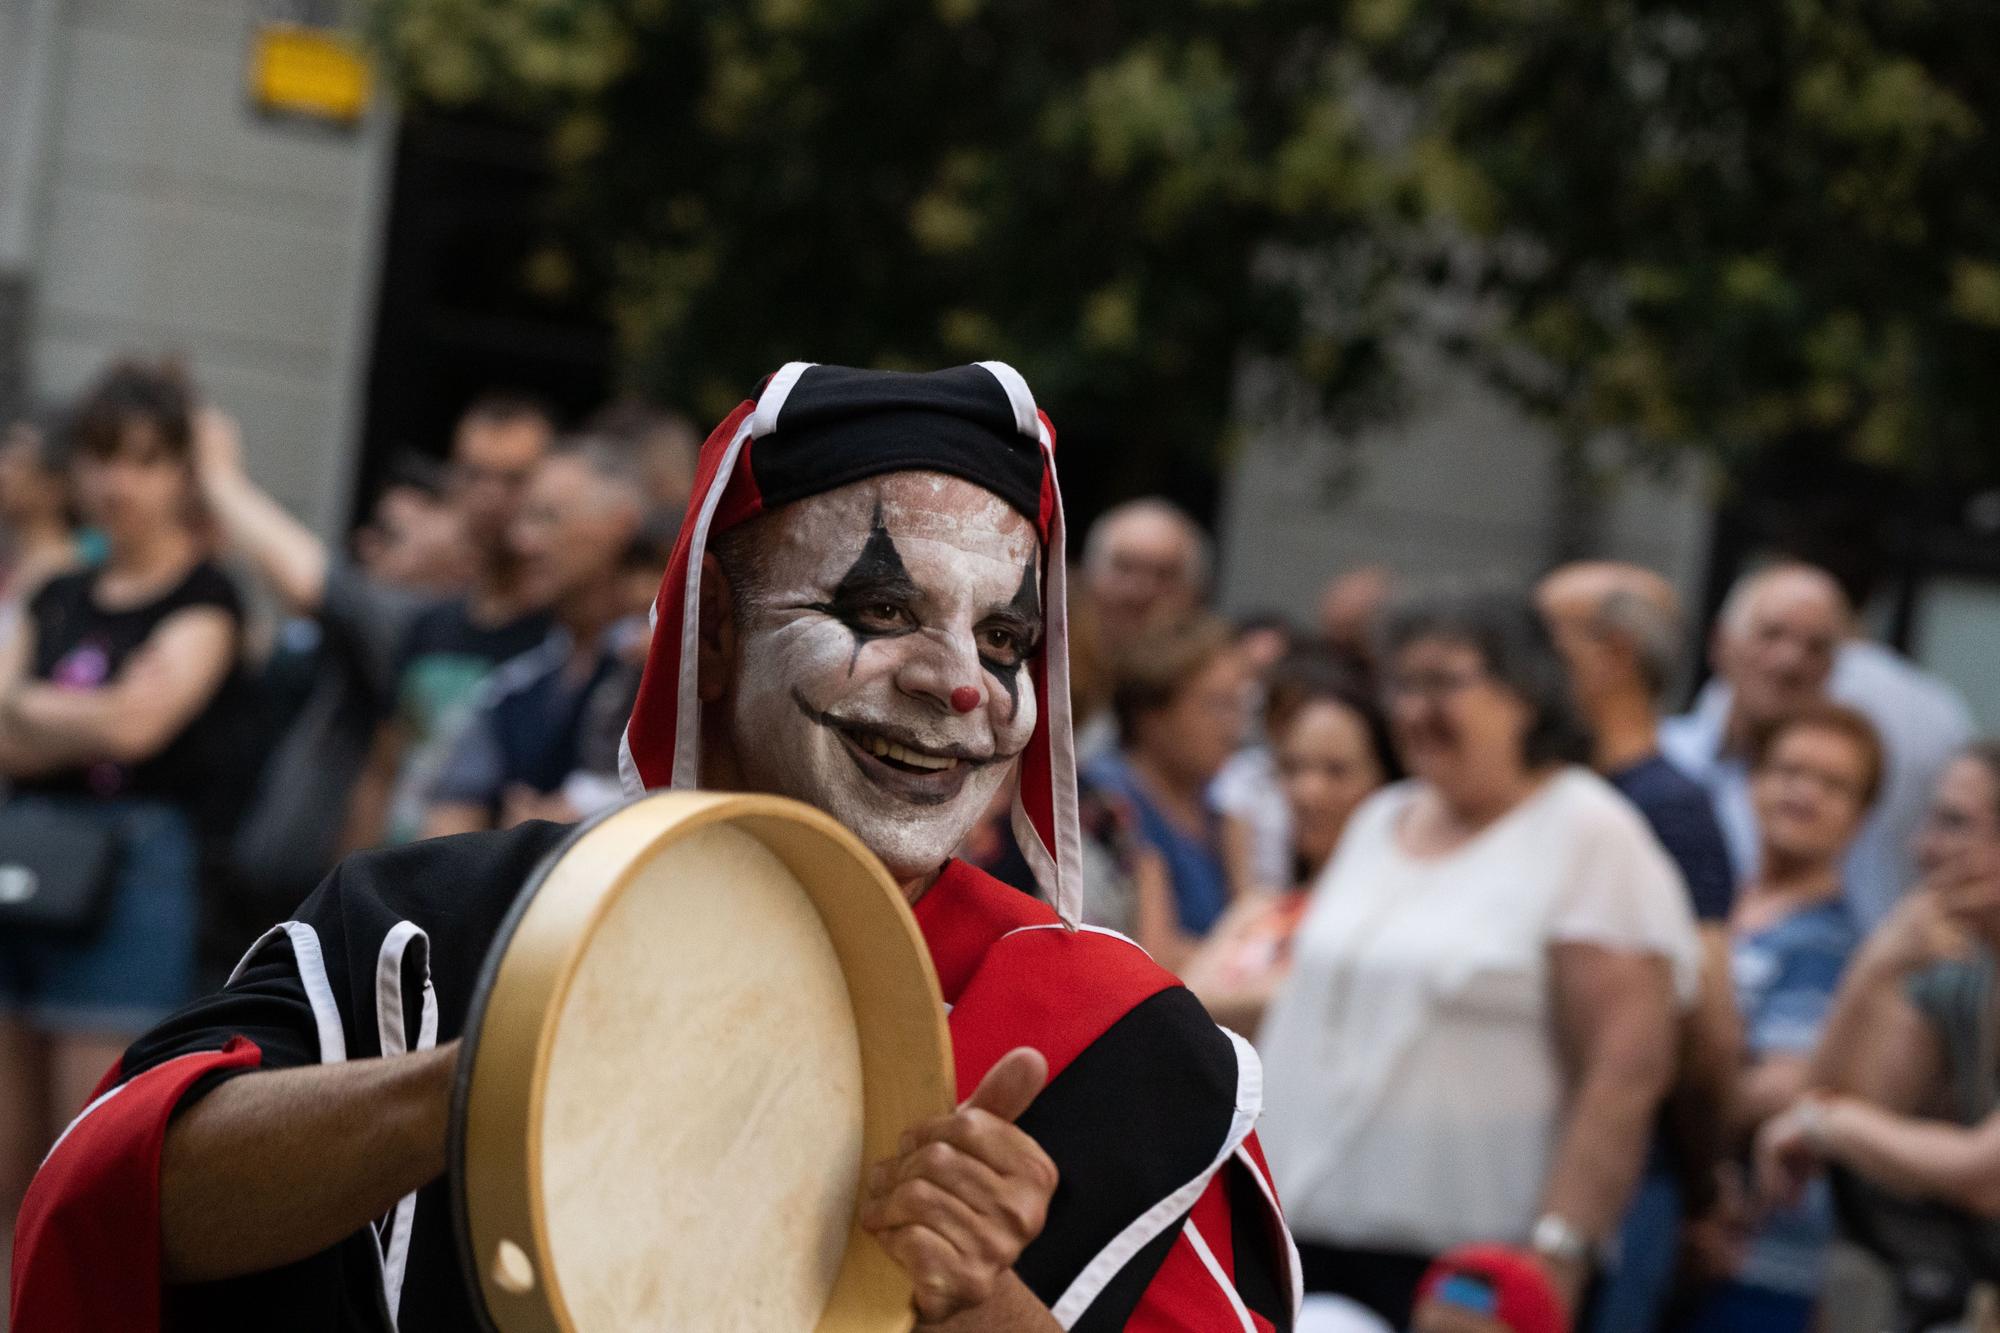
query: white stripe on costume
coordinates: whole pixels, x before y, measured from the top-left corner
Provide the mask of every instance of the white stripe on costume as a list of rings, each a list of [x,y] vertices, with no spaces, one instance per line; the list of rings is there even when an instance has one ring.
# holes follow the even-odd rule
[[[301,921],[286,921],[272,927],[251,946],[225,982],[225,989],[235,984],[257,954],[267,944],[280,935],[288,936],[294,953],[294,961],[315,1020],[322,1064],[343,1063],[348,1057],[343,1021],[328,979],[320,940],[313,927]]]
[[[1031,391],[1020,373],[1008,363],[996,360],[973,363],[992,374],[1006,393],[1015,416],[1017,430],[1026,438],[1037,441],[1040,437],[1038,410]]]
[[[1170,1193],[1133,1221],[1084,1267],[1052,1308],[1052,1314],[1065,1330],[1074,1326],[1130,1260],[1190,1210],[1217,1173],[1249,1135],[1261,1108],[1262,1083],[1261,1064],[1253,1048],[1235,1033],[1220,1029],[1231,1041],[1237,1056],[1237,1088],[1235,1109],[1225,1141],[1212,1162],[1193,1179]]]
[[[1200,1231],[1190,1218],[1182,1232],[1190,1243],[1192,1249],[1225,1296],[1243,1333],[1257,1333],[1250,1315],[1232,1279],[1224,1271]]]
[[[413,942],[421,946],[424,971],[419,1032],[414,1050],[425,1051],[436,1047],[438,1016],[436,999],[430,976],[427,935],[411,921],[400,921],[386,936],[378,957],[375,981],[378,1032],[382,1055],[386,1058],[408,1054],[403,977],[405,955]],[[397,1324],[413,1228],[417,1194],[413,1192],[401,1198],[392,1213],[382,1254],[384,1294],[392,1328]]]
[[[815,363],[790,362],[773,375],[755,406],[727,445],[699,509],[692,532],[684,587],[673,763],[668,785],[676,789],[692,789],[698,785],[700,718],[698,691],[698,659],[701,573],[712,522],[747,440],[774,430],[779,413],[800,376]]]
[[[1055,873],[1052,898],[1059,915],[1072,926],[1080,924],[1083,902],[1082,853],[1075,745],[1071,707],[1066,580],[1066,529],[1052,441],[1045,419],[1037,418],[1039,437],[1052,500],[1045,597],[1045,666],[1051,775]]]
[[[1284,1241],[1283,1257],[1288,1267],[1288,1281],[1293,1319],[1296,1324],[1303,1304],[1302,1262],[1295,1241],[1285,1220],[1274,1189],[1262,1167],[1244,1144],[1238,1148],[1235,1157],[1247,1169],[1270,1206],[1271,1215]]]

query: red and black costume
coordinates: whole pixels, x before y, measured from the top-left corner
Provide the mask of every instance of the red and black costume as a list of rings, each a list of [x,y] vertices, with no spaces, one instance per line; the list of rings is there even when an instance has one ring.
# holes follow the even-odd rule
[[[1036,520],[1044,538],[1045,642],[1031,669],[1041,719],[1024,757],[1016,824],[1054,908],[954,860],[915,907],[947,1000],[961,1096],[1008,1050],[1032,1044],[1048,1057],[1052,1081],[1020,1121],[1062,1173],[1045,1228],[1016,1267],[1066,1329],[1270,1333],[1292,1328],[1298,1303],[1297,1263],[1251,1130],[1260,1104],[1260,1067],[1246,1042],[1214,1026],[1193,996],[1127,939],[1075,925],[1077,842],[1062,611],[1063,539],[1050,427],[1011,368],[987,363],[923,376],[788,365],[704,444],[695,498],[661,593],[652,655],[627,737],[626,778],[634,786],[693,785],[696,765],[691,641],[702,553],[708,536],[768,508],[887,471],[939,470],[985,486]],[[460,1263],[447,1181],[435,1181],[338,1245],[284,1269],[206,1285],[165,1288],[160,1278],[159,1157],[170,1117],[225,1079],[253,1071],[396,1054],[451,1040],[462,1031],[484,959],[521,887],[571,833],[560,825],[532,824],[354,856],[249,954],[225,990],[190,1007],[135,1044],[41,1169],[22,1214],[14,1259],[14,1333],[98,1329],[474,1330],[484,1322]]]

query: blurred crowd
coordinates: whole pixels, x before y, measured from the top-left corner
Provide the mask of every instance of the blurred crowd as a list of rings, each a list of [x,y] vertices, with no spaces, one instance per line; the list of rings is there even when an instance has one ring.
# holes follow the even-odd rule
[[[1417,584],[1372,566],[1334,580],[1311,627],[1272,614],[1225,621],[1210,608],[1213,550],[1198,524],[1167,501],[1141,498],[1103,514],[1079,550],[1070,616],[1090,923],[1130,934],[1260,1050],[1266,1144],[1320,1329],[1680,1331],[1968,1327],[2000,1265],[2000,745],[1977,740],[1962,698],[1863,634],[1849,592],[1824,570],[1775,557],[1738,581],[1706,635],[1706,657],[1667,580],[1627,564],[1571,564],[1530,586]],[[352,850],[533,819],[577,820],[620,800],[619,741],[644,659],[648,610],[692,485],[697,435],[678,416],[620,402],[567,431],[532,397],[496,393],[471,402],[438,452],[397,461],[347,546],[330,546],[249,477],[237,425],[174,365],[122,361],[59,412],[0,424],[0,852],[36,877],[0,872],[0,1209],[10,1219],[37,1161],[132,1037],[225,975],[250,944]],[[962,854],[1026,889],[1003,798]],[[1525,1263],[1560,1301],[1547,1311],[1514,1281]]]

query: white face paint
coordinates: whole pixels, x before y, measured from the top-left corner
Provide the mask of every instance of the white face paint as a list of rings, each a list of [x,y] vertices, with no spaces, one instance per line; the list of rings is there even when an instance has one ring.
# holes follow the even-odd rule
[[[739,608],[739,672],[730,707],[731,735],[742,776],[749,788],[791,796],[826,810],[850,829],[904,882],[935,872],[977,822],[1035,729],[1036,706],[1027,665],[1042,633],[1038,536],[1029,520],[985,489],[941,474],[909,472],[869,479],[787,506],[759,534],[766,574],[749,608]]]

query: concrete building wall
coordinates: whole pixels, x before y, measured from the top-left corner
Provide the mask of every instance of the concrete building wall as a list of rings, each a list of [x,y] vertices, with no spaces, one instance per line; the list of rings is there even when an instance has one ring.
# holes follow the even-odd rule
[[[1401,420],[1375,425],[1338,447],[1324,434],[1254,433],[1227,471],[1221,522],[1221,602],[1232,614],[1275,609],[1311,626],[1320,592],[1331,577],[1362,564],[1380,564],[1411,577],[1479,575],[1526,581],[1548,568],[1555,545],[1554,515],[1558,498],[1554,453],[1549,434],[1471,371],[1446,362],[1421,362],[1411,373],[1408,413]],[[1708,547],[1711,509],[1697,473],[1689,468],[1683,476],[1665,481],[1634,473],[1623,477],[1601,516],[1599,554],[1649,565],[1671,578],[1691,605],[1697,605]]]
[[[48,59],[46,148],[35,176],[25,269],[29,293],[25,364],[35,392],[60,396],[76,391],[118,352],[177,352],[188,358],[203,389],[241,418],[251,470],[295,511],[327,532],[345,516],[357,447],[366,352],[393,127],[382,98],[360,127],[343,129],[262,116],[245,97],[245,72],[255,10],[248,0],[23,0],[58,10]]]

